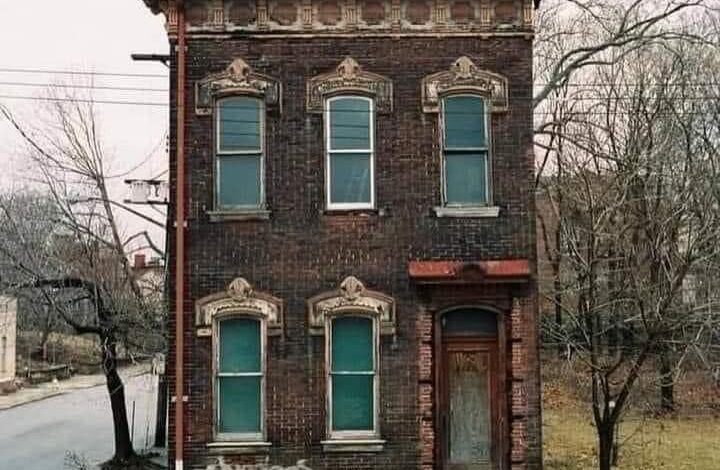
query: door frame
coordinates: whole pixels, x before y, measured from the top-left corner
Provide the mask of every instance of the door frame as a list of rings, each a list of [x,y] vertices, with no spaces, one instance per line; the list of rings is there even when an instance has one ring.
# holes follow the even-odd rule
[[[505,323],[508,316],[496,308],[484,305],[459,305],[436,312],[434,325],[435,348],[434,352],[435,402],[435,445],[436,469],[441,470],[449,470],[447,463],[447,440],[445,436],[447,400],[447,373],[444,368],[447,346],[456,349],[463,347],[481,350],[494,345],[495,361],[491,400],[492,432],[493,443],[492,448],[495,470],[507,470],[509,461],[509,425],[510,415],[507,398],[509,389],[507,380],[508,354]],[[497,322],[497,335],[493,337],[469,336],[443,336],[442,319],[445,314],[459,309],[472,309],[495,314]]]

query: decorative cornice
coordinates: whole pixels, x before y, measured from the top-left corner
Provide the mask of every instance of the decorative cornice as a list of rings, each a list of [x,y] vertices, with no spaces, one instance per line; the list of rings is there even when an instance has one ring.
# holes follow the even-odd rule
[[[393,298],[382,293],[367,289],[362,282],[353,276],[349,276],[342,282],[337,290],[322,293],[309,299],[307,303],[308,311],[308,320],[310,333],[314,335],[324,335],[326,317],[348,313],[359,313],[371,315],[379,319],[382,334],[395,334],[396,328],[395,302]]]
[[[449,70],[435,73],[424,78],[422,82],[422,97],[423,111],[429,113],[435,113],[439,111],[439,103],[443,96],[454,93],[469,92],[480,94],[490,99],[492,106],[491,112],[499,112],[506,111],[508,107],[508,84],[506,78],[498,74],[479,69],[470,58],[463,56],[456,60],[452,65]]]
[[[268,335],[282,334],[283,318],[283,304],[281,300],[269,294],[255,291],[245,278],[237,278],[230,283],[226,291],[206,296],[196,302],[196,315],[195,324],[198,336],[207,336],[211,335],[213,321],[217,317],[226,315],[241,314],[255,316],[265,320],[267,324]]]
[[[185,8],[186,31],[190,36],[207,34],[232,33],[294,34],[298,35],[318,33],[342,34],[354,36],[365,33],[382,34],[402,32],[410,34],[421,33],[449,34],[463,32],[485,33],[502,32],[533,32],[533,0],[187,0]],[[163,13],[166,19],[166,27],[171,36],[177,34],[177,15],[176,2],[171,0],[142,0],[154,14]]]
[[[254,72],[250,66],[242,58],[237,58],[230,64],[226,70],[220,73],[210,75],[196,84],[196,115],[211,115],[214,98],[231,95],[250,95],[263,99],[268,106],[280,105],[282,88],[279,81],[271,77]]]
[[[307,94],[306,103],[308,112],[319,113],[323,112],[325,99],[330,96],[342,93],[356,93],[372,97],[375,101],[375,110],[380,113],[387,113],[392,111],[393,101],[393,92],[392,81],[380,75],[362,70],[361,66],[352,57],[347,57],[338,65],[334,71],[311,78],[307,84]]]

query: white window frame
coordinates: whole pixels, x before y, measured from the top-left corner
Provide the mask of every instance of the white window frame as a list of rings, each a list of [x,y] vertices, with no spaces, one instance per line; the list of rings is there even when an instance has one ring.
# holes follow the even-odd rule
[[[470,93],[452,93],[454,94],[444,95],[440,100],[439,126],[441,130],[440,134],[441,138],[440,147],[441,169],[441,191],[442,203],[444,207],[453,208],[482,207],[488,207],[493,205],[492,196],[492,151],[492,141],[491,116],[489,109],[492,104],[488,98],[482,95]],[[446,153],[451,152],[485,152],[486,156],[485,169],[485,202],[479,203],[453,203],[448,201],[447,193],[448,187],[446,163],[447,163]],[[451,148],[447,149],[445,144],[446,140],[446,119],[445,108],[446,98],[469,97],[480,99],[483,103],[486,147]]]
[[[215,116],[214,122],[215,130],[215,153],[213,157],[215,161],[215,185],[214,198],[216,210],[225,211],[239,211],[256,210],[264,208],[266,204],[265,199],[265,178],[266,140],[265,136],[266,120],[266,108],[263,100],[251,95],[235,94],[221,97],[215,100],[214,112]],[[251,99],[257,101],[259,105],[260,125],[259,124],[260,142],[259,152],[256,150],[232,151],[226,150],[222,151],[220,133],[221,135],[220,109],[224,101],[227,101],[238,98]],[[255,205],[221,205],[220,196],[220,161],[222,157],[233,156],[253,156],[259,154],[260,162],[259,187],[260,185],[259,203]]]
[[[373,99],[362,95],[344,94],[325,99],[325,152],[326,206],[328,210],[344,210],[375,209],[375,104]],[[370,168],[370,201],[367,203],[334,203],[331,200],[331,154],[348,154],[359,153],[367,153],[371,156],[369,164]],[[332,150],[331,145],[331,103],[343,99],[360,99],[369,102],[369,133],[370,149],[348,149]]]
[[[326,316],[325,329],[326,346],[325,351],[327,397],[326,401],[327,429],[327,438],[333,440],[347,440],[380,439],[379,412],[380,376],[379,366],[380,356],[380,337],[377,316],[361,311],[352,311]],[[335,431],[333,427],[333,408],[332,403],[333,391],[332,386],[333,382],[332,377],[332,321],[351,317],[357,317],[371,320],[372,324],[373,354],[373,374],[374,378],[373,387],[373,430],[366,430]]]
[[[213,392],[214,432],[216,441],[237,442],[264,442],[266,434],[266,388],[267,366],[266,350],[267,332],[266,320],[262,317],[242,312],[225,315],[215,319],[213,323]],[[224,433],[219,431],[220,418],[221,414],[219,391],[219,379],[221,377],[239,377],[260,376],[260,432],[254,433]],[[260,322],[260,350],[261,372],[227,373],[220,374],[219,370],[220,362],[220,325],[224,321],[234,319],[248,319]]]

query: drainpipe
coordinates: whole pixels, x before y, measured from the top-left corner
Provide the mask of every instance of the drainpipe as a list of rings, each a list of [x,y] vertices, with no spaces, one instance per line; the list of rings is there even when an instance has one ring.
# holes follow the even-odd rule
[[[175,388],[175,470],[183,470],[184,446],[184,405],[185,399],[184,376],[184,311],[185,289],[184,279],[185,269],[185,186],[186,182],[185,173],[185,69],[186,65],[185,14],[184,0],[177,0],[177,90],[176,129],[177,143],[176,170],[176,222],[175,227],[176,233],[175,320],[175,374],[176,379]]]

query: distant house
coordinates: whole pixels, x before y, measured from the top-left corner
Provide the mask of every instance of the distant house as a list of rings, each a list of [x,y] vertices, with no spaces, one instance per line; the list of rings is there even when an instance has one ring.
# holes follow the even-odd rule
[[[171,47],[171,154],[184,156],[171,159],[171,216],[182,207],[188,219],[176,222],[168,247],[171,311],[169,368],[171,388],[170,459],[175,468],[225,469],[231,464],[295,465],[301,459],[313,470],[455,470],[536,469],[542,466],[537,312],[532,87],[533,0],[200,0],[183,2],[144,0],[154,12],[165,14]],[[184,200],[175,199],[182,174],[186,179]],[[178,251],[177,235],[186,240]]]
[[[4,296],[0,296],[0,385],[14,380],[16,373],[16,350],[17,320],[17,301],[13,298]]]
[[[161,258],[152,258],[148,261],[145,254],[135,254],[133,258],[132,272],[135,279],[144,296],[159,300],[162,298],[165,280],[165,266]]]

